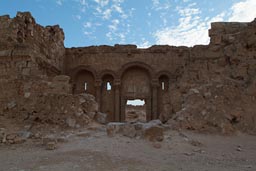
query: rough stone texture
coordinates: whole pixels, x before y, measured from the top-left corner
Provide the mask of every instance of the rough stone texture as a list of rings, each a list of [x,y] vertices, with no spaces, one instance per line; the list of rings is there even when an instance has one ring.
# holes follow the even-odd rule
[[[1,65],[1,69],[6,71],[8,75],[12,75],[8,72],[14,61],[20,59],[20,63],[15,67],[19,67],[20,74],[29,75],[36,71],[41,70],[45,72],[53,72],[58,73],[62,70],[63,66],[64,56],[65,52],[64,43],[64,34],[62,30],[58,25],[52,26],[43,27],[37,24],[34,19],[29,12],[23,12],[25,13],[18,12],[15,18],[11,18],[7,15],[0,18],[0,36],[1,34],[0,43],[0,54],[1,60],[5,59],[10,61],[11,64],[6,63]],[[3,71],[1,74],[5,74]]]
[[[95,116],[95,120],[100,123],[103,124],[107,124],[108,122],[107,118],[107,114],[99,112],[97,112]]]
[[[50,80],[50,79],[42,77],[41,79],[22,79],[8,80],[2,85],[7,87],[14,86],[18,87],[7,92],[8,96],[4,94],[5,98],[2,99],[0,114],[5,116],[9,118],[15,118],[17,121],[29,123],[29,122],[41,124],[49,124],[63,126],[67,126],[73,128],[75,128],[88,125],[92,120],[94,116],[98,111],[98,105],[95,101],[95,98],[91,95],[87,94],[83,94],[75,95],[70,94],[69,77],[65,76],[57,76]],[[3,93],[7,93],[4,90]]]
[[[154,120],[147,123],[136,122],[134,123],[129,122],[125,123],[121,123],[115,122],[107,124],[107,128],[106,128],[108,136],[114,136],[117,134],[125,136],[131,138],[138,137],[147,139],[150,141],[162,141],[164,138],[164,134],[163,134],[165,129],[163,126],[161,121],[159,120]]]
[[[145,49],[140,49],[133,45],[97,46],[78,48],[65,48],[63,44],[64,36],[62,29],[57,26],[51,26],[43,27],[37,24],[31,14],[18,12],[16,17],[2,16],[0,18],[0,115],[24,119],[29,118],[41,122],[60,123],[74,127],[79,127],[95,116],[96,107],[101,112],[106,114],[109,121],[125,122],[125,112],[127,100],[141,99],[145,100],[146,116],[147,121],[159,118],[163,122],[167,122],[175,128],[183,128],[196,130],[228,133],[238,130],[250,133],[256,133],[256,47],[256,20],[249,23],[230,23],[220,22],[212,23],[209,33],[211,40],[209,45],[199,45],[192,47],[155,46]],[[90,95],[78,95],[82,93],[87,93],[95,96],[98,106]],[[80,118],[84,118],[85,122],[80,123]],[[116,126],[112,125],[115,133]],[[137,125],[136,129],[141,127]]]

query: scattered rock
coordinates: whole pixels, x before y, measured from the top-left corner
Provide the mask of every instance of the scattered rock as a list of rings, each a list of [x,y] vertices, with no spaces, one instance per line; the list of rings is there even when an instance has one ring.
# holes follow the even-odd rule
[[[57,147],[57,143],[55,142],[48,142],[46,145],[46,149],[49,150],[55,150]]]
[[[107,124],[108,122],[107,118],[107,114],[99,112],[97,112],[95,116],[95,120],[100,123],[103,124]]]
[[[159,149],[163,146],[162,145],[158,143],[154,143],[153,146],[154,148]]]
[[[6,139],[7,141],[14,140],[18,135],[16,133],[10,133],[12,134],[8,134],[6,135]]]
[[[42,138],[42,144],[45,145],[46,145],[50,142],[52,142],[57,143],[57,139],[55,135],[48,135]]]
[[[156,120],[148,123],[139,123],[141,122],[133,123],[121,123],[113,122],[108,124],[107,127],[107,133],[109,136],[113,136],[117,134],[118,134],[132,138],[137,137],[142,137],[149,140],[150,141],[163,141],[164,137],[163,131],[164,133],[164,127],[160,125],[162,124],[161,121],[157,120]]]
[[[196,149],[192,151],[194,152],[201,153],[201,154],[205,153],[205,151],[201,149]]]
[[[18,136],[24,139],[28,139],[28,138],[32,137],[32,133],[28,131],[20,131],[16,134],[18,134]]]
[[[192,146],[199,147],[203,146],[204,145],[200,142],[196,140],[190,140],[189,142]]]
[[[106,127],[107,133],[107,135],[110,136],[114,136],[118,133],[121,133],[125,124],[126,123],[113,122],[111,122],[107,124],[107,129]]]
[[[12,109],[13,108],[17,105],[16,102],[17,101],[12,101],[7,104],[8,109]]]
[[[132,138],[134,138],[135,137],[137,133],[136,132],[135,126],[132,124],[128,123],[124,125],[123,129],[123,133],[122,134],[127,137]]]
[[[236,149],[236,151],[237,151],[241,152],[242,150],[242,148],[239,144]]]
[[[194,156],[196,154],[194,153],[190,153],[186,152],[185,154],[184,152],[184,155],[189,156]]]
[[[6,140],[6,129],[4,128],[0,128],[0,143],[4,143]]]
[[[72,118],[67,118],[66,123],[69,127],[74,128],[75,128],[76,124],[76,120]]]
[[[164,130],[163,127],[159,126],[153,126],[149,127],[147,126],[143,128],[143,137],[149,140],[150,141],[163,141],[164,137],[164,133],[163,135]]]

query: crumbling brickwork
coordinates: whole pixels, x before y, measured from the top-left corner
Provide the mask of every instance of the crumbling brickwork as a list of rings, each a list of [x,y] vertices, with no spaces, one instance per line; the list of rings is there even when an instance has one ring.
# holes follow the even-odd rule
[[[64,34],[60,26],[51,26],[43,27],[35,23],[34,18],[28,13],[17,13],[16,17],[12,19],[8,16],[0,16],[0,56],[1,108],[5,109],[10,100],[20,96],[25,97],[33,91],[40,91],[47,92],[53,83],[48,83],[46,90],[31,86],[36,79],[41,86],[42,77],[51,82],[54,76],[64,74],[70,77],[70,81],[64,83],[58,82],[59,87],[63,86],[61,91],[52,89],[51,93],[60,93],[74,94],[87,93],[95,96],[100,111],[106,113],[110,121],[125,121],[125,109],[127,105],[127,100],[141,99],[145,100],[146,116],[148,120],[160,118],[164,122],[168,122],[174,127],[180,127],[189,129],[221,131],[225,133],[238,129],[247,132],[256,132],[256,99],[256,20],[249,23],[226,23],[222,22],[212,23],[209,33],[211,40],[209,45],[197,45],[193,47],[153,46],[146,49],[140,49],[133,45],[97,46],[78,48],[65,48],[63,44]]]

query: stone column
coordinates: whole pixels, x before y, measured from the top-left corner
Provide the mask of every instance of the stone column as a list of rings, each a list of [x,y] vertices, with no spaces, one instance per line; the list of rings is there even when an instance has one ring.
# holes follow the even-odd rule
[[[114,96],[115,94],[114,100],[115,98],[114,103],[115,115],[114,119],[116,122],[120,122],[121,121],[120,106],[120,99],[121,101],[120,96],[120,87],[121,83],[119,79],[118,79],[114,81]]]
[[[126,115],[125,111],[126,101],[125,97],[121,97],[120,104],[120,112],[121,110],[120,115],[120,122],[125,122],[125,113]]]
[[[157,103],[158,98],[157,93],[158,95],[158,85],[159,87],[158,81],[157,79],[153,79],[152,82],[152,118],[151,118],[152,120],[157,119],[157,115],[158,117],[157,113],[158,111],[157,112],[158,105],[157,107],[158,101]]]
[[[152,95],[151,95],[145,99],[146,101],[146,119],[148,123],[151,119],[152,121]]]
[[[96,102],[97,102],[99,107],[99,111],[101,111],[101,89],[102,81],[100,80],[96,80],[95,82],[96,94],[95,99],[96,97]]]

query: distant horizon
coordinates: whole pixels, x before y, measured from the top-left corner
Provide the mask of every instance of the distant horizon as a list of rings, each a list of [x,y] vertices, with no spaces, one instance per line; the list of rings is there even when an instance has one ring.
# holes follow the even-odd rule
[[[195,45],[205,45],[209,44],[208,28],[210,30],[210,23],[215,22],[252,22],[256,16],[256,0],[217,0],[213,1],[201,0],[141,0],[139,1],[131,0],[41,0],[28,1],[22,0],[14,0],[11,2],[7,0],[2,0],[0,3],[0,15],[10,15],[11,18],[15,17],[17,12],[30,12],[35,19],[37,23],[43,26],[59,25],[63,30],[65,34],[65,47],[69,48],[76,47],[98,46],[102,45],[113,46],[117,44],[122,45],[135,45],[139,48],[147,48],[156,45],[183,46],[191,47]]]

